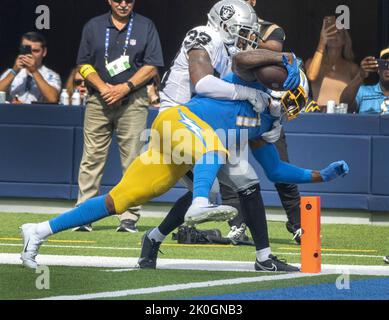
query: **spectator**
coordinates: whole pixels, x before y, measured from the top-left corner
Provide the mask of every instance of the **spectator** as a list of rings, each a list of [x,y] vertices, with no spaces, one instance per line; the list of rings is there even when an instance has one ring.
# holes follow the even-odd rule
[[[381,51],[380,57],[383,61],[380,65],[375,57],[369,56],[362,60],[360,71],[342,93],[341,101],[349,104],[349,112],[366,113],[387,113],[389,108],[389,47]],[[370,73],[378,73],[379,75],[379,82],[375,85],[363,85],[364,80],[368,77]]]
[[[135,0],[108,0],[110,12],[92,19],[84,26],[77,62],[80,67],[80,72],[87,81],[90,96],[87,100],[84,123],[84,150],[79,172],[79,186],[78,205],[98,194],[110,144],[114,131],[118,140],[123,173],[138,154],[144,144],[140,140],[141,132],[146,129],[148,110],[147,84],[158,74],[158,67],[163,66],[162,51],[158,33],[152,21],[133,11]],[[117,231],[137,232],[136,223],[139,218],[139,207],[130,209],[120,217],[121,221]],[[80,230],[92,231],[91,226],[81,226]]]
[[[38,102],[57,103],[61,87],[61,80],[59,75],[50,69],[43,65],[43,60],[47,55],[46,39],[40,34],[36,32],[28,32],[22,36],[21,42],[20,53],[16,58],[14,66],[6,71],[0,78],[0,91],[7,92],[7,99],[13,103],[20,104],[29,104],[33,102]]]
[[[340,100],[340,96],[345,87],[348,85],[358,72],[358,65],[353,62],[354,56],[352,49],[352,42],[348,31],[344,29],[338,30],[336,26],[335,17],[324,17],[319,44],[313,57],[306,61],[307,77],[311,82],[313,97],[317,102],[319,106],[326,106],[328,100],[333,100],[338,104]]]
[[[73,94],[76,89],[79,91],[81,98],[81,103],[84,104],[88,95],[88,90],[85,83],[85,79],[83,78],[79,72],[77,67],[73,69],[72,70],[66,83],[66,87],[69,97],[71,98]]]

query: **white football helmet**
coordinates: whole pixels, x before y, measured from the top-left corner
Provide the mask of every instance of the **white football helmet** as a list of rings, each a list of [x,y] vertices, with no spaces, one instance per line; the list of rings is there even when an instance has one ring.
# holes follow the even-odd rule
[[[256,38],[252,36],[258,33],[260,28],[258,22],[258,18],[253,8],[249,4],[242,0],[223,0],[218,2],[213,6],[208,15],[208,25],[216,30],[220,35],[224,43],[228,46],[232,46],[241,50],[245,50],[247,46],[257,47],[255,42]]]

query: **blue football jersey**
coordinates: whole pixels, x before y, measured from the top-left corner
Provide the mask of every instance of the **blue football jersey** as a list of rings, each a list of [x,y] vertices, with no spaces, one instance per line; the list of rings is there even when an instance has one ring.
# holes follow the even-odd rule
[[[256,138],[260,136],[271,129],[276,118],[270,115],[268,110],[260,114],[254,111],[252,105],[247,101],[240,101],[222,100],[205,97],[197,95],[185,104],[193,113],[206,122],[219,134],[224,134],[228,137],[227,132],[232,133],[227,130],[236,129],[235,138],[239,142],[243,130],[247,130],[248,139]],[[247,82],[232,73],[222,80],[232,83],[246,86],[265,91],[267,89],[257,82]]]

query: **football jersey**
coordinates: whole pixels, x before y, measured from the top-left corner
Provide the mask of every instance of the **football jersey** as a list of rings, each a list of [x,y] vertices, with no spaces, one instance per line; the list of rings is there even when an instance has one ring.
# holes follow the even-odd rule
[[[212,27],[206,26],[200,26],[193,29],[188,32],[176,57],[169,71],[163,76],[160,94],[161,104],[160,110],[162,111],[169,107],[186,104],[191,99],[195,92],[195,88],[190,79],[189,69],[188,52],[193,49],[202,49],[206,50],[210,58],[213,67],[218,76],[223,77],[231,72],[231,59],[223,42],[218,33]]]
[[[209,124],[213,128],[224,142],[225,139],[219,135],[226,135],[228,139],[232,136],[225,133],[230,132],[234,137],[235,141],[239,143],[242,132],[241,130],[246,130],[248,140],[259,137],[264,133],[271,130],[273,123],[277,118],[271,116],[267,108],[263,113],[259,114],[253,110],[252,106],[248,101],[230,100],[220,100],[197,95],[184,105],[188,107],[190,111]],[[259,90],[264,90],[264,86],[257,82],[246,82],[230,72],[228,76],[223,78],[223,80],[232,83],[250,87]],[[235,131],[227,131],[235,128]]]

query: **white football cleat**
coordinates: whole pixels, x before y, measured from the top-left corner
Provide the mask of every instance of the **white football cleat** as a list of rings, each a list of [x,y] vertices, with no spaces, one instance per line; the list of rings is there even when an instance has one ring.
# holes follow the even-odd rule
[[[20,227],[23,240],[23,249],[21,255],[21,259],[25,267],[33,269],[37,269],[37,263],[35,257],[37,256],[40,245],[43,243],[44,239],[41,239],[35,232],[37,224],[25,224]]]
[[[230,206],[220,205],[214,205],[200,206],[193,204],[188,210],[185,216],[185,221],[187,225],[193,225],[202,223],[210,221],[227,221],[232,219],[238,215],[238,210]]]

